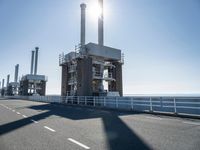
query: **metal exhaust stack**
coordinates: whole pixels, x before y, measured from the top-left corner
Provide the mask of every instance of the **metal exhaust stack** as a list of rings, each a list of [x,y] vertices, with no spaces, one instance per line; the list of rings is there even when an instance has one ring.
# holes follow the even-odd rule
[[[7,86],[8,88],[10,77],[10,75],[7,75]]]
[[[30,74],[33,74],[34,61],[34,59],[35,51],[32,51],[31,62],[31,67]]]
[[[2,81],[2,90],[4,88],[4,84],[5,80],[4,78]]]
[[[81,9],[81,33],[80,42],[82,48],[85,44],[85,28],[86,16],[85,18],[86,14],[86,4],[83,3],[80,5]]]
[[[38,53],[39,47],[35,47],[35,66],[34,75],[38,74],[37,73],[37,69],[38,61]]]
[[[98,19],[98,44],[102,46],[104,45],[104,17],[103,4],[103,0],[99,0],[99,4],[101,11],[101,13]]]
[[[18,63],[15,67],[15,73],[14,82],[17,82],[18,80],[18,75],[19,69],[19,65]]]

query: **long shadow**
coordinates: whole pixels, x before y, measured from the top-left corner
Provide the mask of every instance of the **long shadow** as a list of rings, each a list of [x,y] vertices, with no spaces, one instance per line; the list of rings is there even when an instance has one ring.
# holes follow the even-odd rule
[[[31,117],[16,121],[0,126],[0,135],[2,135],[15,130],[22,127],[32,123],[30,119],[33,119],[37,121],[44,119],[50,116],[54,115],[74,120],[78,120],[96,118],[102,118],[108,146],[110,150],[142,150],[150,150],[151,148],[132,130],[118,117],[121,115],[125,115],[134,114],[132,113],[123,113],[115,111],[99,111],[99,110],[84,108],[86,109],[80,109],[80,107],[73,107],[57,105],[47,104],[45,104],[41,105],[36,105],[28,107],[28,108],[33,109],[40,111],[44,111],[44,110],[48,111]]]
[[[46,118],[47,117],[51,116],[53,114],[50,112],[46,112],[41,114],[40,114],[30,117],[19,120],[5,124],[0,126],[0,136],[4,134],[6,134],[15,130],[21,128],[25,126],[33,123],[33,121],[31,121],[32,119],[36,121],[38,121]]]

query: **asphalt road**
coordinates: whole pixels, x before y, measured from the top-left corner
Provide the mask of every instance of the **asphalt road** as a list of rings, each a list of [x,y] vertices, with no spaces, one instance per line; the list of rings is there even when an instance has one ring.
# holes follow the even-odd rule
[[[121,111],[113,111],[71,106],[56,105],[52,104],[37,102],[20,100],[6,99],[0,99],[0,150],[82,150],[86,149],[99,150],[148,150],[152,149],[159,150],[200,150],[200,120],[188,119],[173,117],[134,113],[130,113]]]

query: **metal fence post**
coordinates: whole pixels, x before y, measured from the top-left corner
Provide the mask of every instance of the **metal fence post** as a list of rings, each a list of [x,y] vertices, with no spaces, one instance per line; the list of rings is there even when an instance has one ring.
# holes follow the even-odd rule
[[[95,108],[95,100],[96,100],[94,96],[93,98],[93,105]]]
[[[85,105],[87,105],[86,95],[84,99],[85,99]]]
[[[150,96],[150,111],[152,112],[153,111],[152,102],[152,98]]]
[[[117,97],[115,98],[116,102],[116,108],[118,108],[118,98]]]
[[[106,101],[104,96],[103,104],[104,108],[106,105]]]
[[[177,114],[176,101],[175,97],[174,100],[174,113]]]
[[[131,97],[131,109],[134,110],[133,101],[133,97]]]
[[[78,102],[77,102],[79,106],[79,96],[78,95],[77,100]]]

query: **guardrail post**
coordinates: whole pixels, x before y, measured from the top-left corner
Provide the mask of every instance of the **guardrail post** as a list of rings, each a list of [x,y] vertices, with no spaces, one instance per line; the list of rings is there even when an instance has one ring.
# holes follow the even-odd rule
[[[74,99],[74,95],[72,98],[72,101],[71,101],[73,105]]]
[[[85,99],[85,105],[87,105],[87,102],[86,95],[84,99]]]
[[[133,101],[133,96],[131,99],[131,109],[134,110]]]
[[[95,108],[95,100],[96,100],[94,96],[93,98],[93,105]]]
[[[176,98],[174,98],[174,113],[177,114],[176,102]]]
[[[79,106],[79,96],[78,95],[77,100],[78,102],[77,102]]]
[[[104,108],[106,105],[106,101],[104,96],[103,104]]]
[[[153,112],[152,102],[152,98],[150,96],[150,112]]]
[[[118,101],[117,97],[115,98],[116,102],[116,108],[118,108]]]

